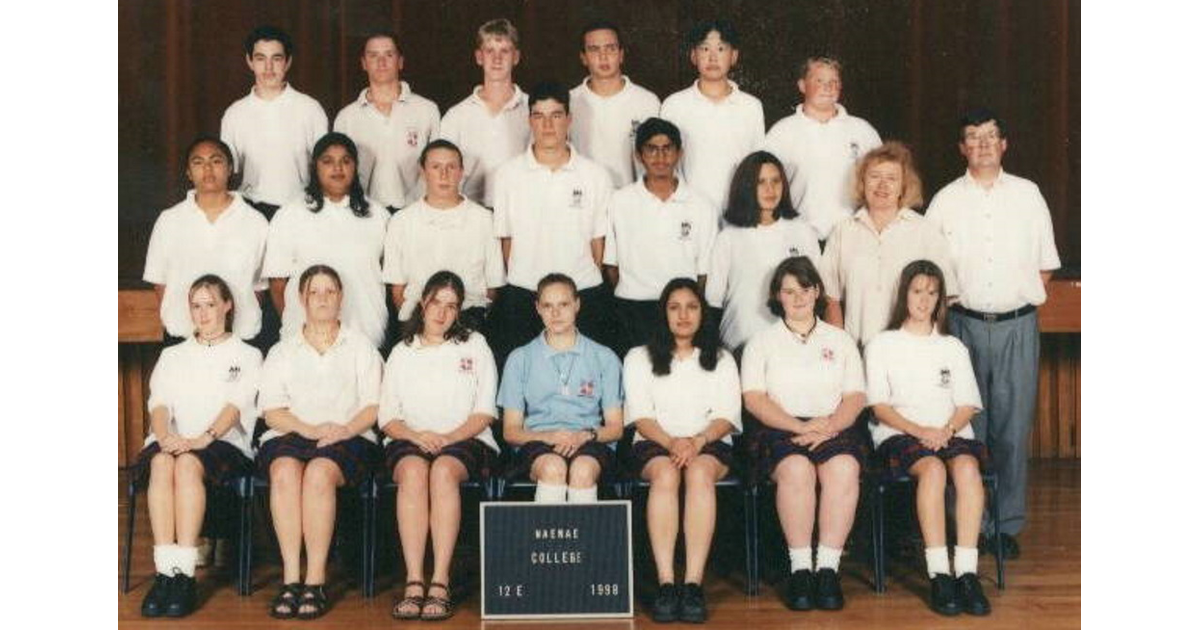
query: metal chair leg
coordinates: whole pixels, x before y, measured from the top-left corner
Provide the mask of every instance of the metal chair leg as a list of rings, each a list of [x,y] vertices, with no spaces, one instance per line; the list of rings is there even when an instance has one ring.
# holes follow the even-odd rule
[[[873,551],[875,590],[878,594],[886,591],[886,552],[885,521],[883,511],[886,487],[883,483],[875,482],[872,494],[872,517]]]
[[[377,542],[378,483],[372,479],[370,491],[369,505],[365,506],[365,518],[364,529],[366,533],[366,538],[362,552],[363,556],[363,567],[364,597],[369,598],[374,597],[375,593],[376,562]]]
[[[373,530],[371,519],[374,514],[373,504],[374,500],[374,480],[372,479],[365,484],[359,491],[360,505],[360,540],[359,561],[360,583],[364,598],[370,598],[373,594],[372,576],[370,572],[370,559],[371,545],[370,540]]]
[[[250,563],[250,540],[253,534],[251,525],[252,511],[253,481],[251,477],[245,476],[238,481],[237,491],[240,509],[239,514],[238,558],[237,575],[237,591],[240,596],[249,595],[250,587],[249,569]]]
[[[244,589],[241,595],[248,596],[252,594],[253,533],[253,520],[256,494],[255,483],[253,477],[248,477],[245,482],[246,500],[245,499],[246,512],[244,546],[242,557],[243,561],[241,569],[243,576],[243,585]]]
[[[125,544],[123,562],[122,593],[128,593],[130,589],[130,575],[132,548],[136,516],[136,499],[137,491],[135,483],[131,481],[128,486],[127,495],[128,508],[127,513],[127,531],[125,539]]]
[[[743,503],[745,539],[745,553],[746,591],[750,596],[759,594],[760,578],[759,574],[758,519],[757,485],[752,483],[746,486],[743,493]]]

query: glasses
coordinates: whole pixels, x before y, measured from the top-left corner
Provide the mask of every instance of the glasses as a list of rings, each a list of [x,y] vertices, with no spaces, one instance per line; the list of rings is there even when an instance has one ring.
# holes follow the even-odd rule
[[[661,156],[672,155],[678,150],[676,146],[672,144],[662,145],[652,145],[648,144],[643,146],[640,153],[651,156]]]
[[[969,134],[964,137],[964,143],[971,146],[981,144],[985,142],[990,143],[998,143],[1001,139],[1000,134],[996,131],[990,131],[990,132],[979,134]]]

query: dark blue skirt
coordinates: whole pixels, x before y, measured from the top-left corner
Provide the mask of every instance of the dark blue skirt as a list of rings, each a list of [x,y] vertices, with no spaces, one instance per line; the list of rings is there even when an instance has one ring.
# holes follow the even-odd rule
[[[217,440],[203,449],[190,451],[188,453],[198,458],[203,466],[205,482],[214,486],[223,485],[235,477],[249,473],[253,468],[251,460],[244,455],[241,450],[225,441]],[[152,458],[161,452],[160,444],[156,441],[145,447],[138,456],[135,472],[135,477],[140,486],[149,482]]]
[[[413,456],[419,457],[431,463],[439,457],[446,456],[459,460],[465,467],[471,481],[483,481],[492,475],[496,459],[496,452],[479,439],[469,438],[446,446],[436,455],[424,451],[413,442],[405,440],[394,440],[388,444],[385,450],[385,469],[391,473],[403,458]]]
[[[947,446],[936,452],[922,445],[918,439],[910,435],[902,434],[887,438],[877,449],[885,464],[884,474],[892,480],[908,475],[912,466],[923,457],[937,457],[944,462],[962,455],[974,456],[979,463],[981,472],[988,470],[990,459],[986,446],[981,441],[956,437],[950,439]]]
[[[382,458],[382,451],[378,445],[358,435],[322,448],[316,448],[317,441],[305,438],[295,433],[289,433],[263,442],[258,451],[257,466],[261,475],[269,479],[271,462],[280,457],[290,457],[306,463],[316,458],[330,459],[338,465],[348,486],[356,486],[371,478],[380,465]]]

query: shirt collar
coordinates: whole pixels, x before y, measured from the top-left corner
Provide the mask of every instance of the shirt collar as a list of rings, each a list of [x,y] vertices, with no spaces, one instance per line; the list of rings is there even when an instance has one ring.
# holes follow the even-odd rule
[[[803,103],[796,105],[796,112],[803,121],[815,124],[827,124],[847,119],[849,115],[847,111],[843,105],[839,103],[835,103],[835,114],[827,123],[823,123],[805,114],[803,110]]]
[[[246,203],[239,193],[235,191],[227,191],[234,198],[227,208],[218,215],[214,224],[222,222],[228,218],[236,215]],[[201,217],[207,222],[207,216],[201,207],[200,208],[195,198],[196,193],[194,189],[189,189],[186,193],[186,198],[190,205],[192,211]]]
[[[982,190],[987,190],[975,180],[968,169],[964,175],[964,181],[967,186]],[[993,186],[999,186],[1005,184],[1010,177],[1002,167]]]
[[[542,169],[549,170],[549,167],[538,162],[534,155],[532,143],[525,149],[525,164],[528,170],[532,170]],[[568,141],[567,146],[569,149],[569,156],[568,161],[559,167],[558,170],[566,170],[571,171],[575,170],[576,164],[576,158],[578,153],[575,147]]]
[[[514,94],[504,105],[501,111],[514,109],[525,103],[526,95],[517,84],[513,83]],[[471,92],[470,100],[480,106],[486,108],[487,104],[480,95],[483,85],[477,85]]]
[[[315,352],[316,350],[309,345],[303,334],[303,323],[292,336],[290,341],[294,347],[309,348]],[[340,326],[336,337],[329,349],[331,350],[346,343],[347,333],[347,327],[344,321]]]
[[[869,211],[864,207],[860,207],[853,215],[854,220],[861,223],[875,233],[875,227],[871,222],[869,216]],[[906,207],[902,207],[899,211],[896,218],[897,221],[908,221],[920,216],[916,211]],[[889,223],[889,228],[892,226]]]
[[[740,89],[737,83],[727,78],[726,81],[731,87],[731,92],[723,99],[719,101],[714,101],[705,95],[700,91],[698,78],[694,81],[691,87],[691,92],[696,98],[709,103],[719,104],[732,101],[736,99],[740,99],[741,94]]]
[[[677,171],[676,175],[678,182],[676,188],[666,200],[661,200],[653,193],[648,189],[643,178],[638,179],[636,183],[637,187],[645,198],[666,203],[676,202],[681,203],[689,201],[692,195],[690,188],[686,184],[682,176]]]
[[[400,89],[395,102],[406,102],[412,93],[410,88],[406,81],[400,81]],[[370,89],[369,86],[361,91],[356,101],[359,106],[369,106],[371,103],[367,96]]]
[[[570,348],[559,350],[549,346],[545,339],[545,328],[535,338],[542,356],[548,358],[556,354],[572,354],[581,355],[583,352],[583,336],[577,329],[575,341],[574,345]]]
[[[249,93],[252,98],[262,103],[271,103],[278,102],[284,99],[290,98],[295,92],[290,83],[291,82],[285,82],[284,86],[280,93],[276,98],[269,100],[261,98],[257,93],[254,85],[251,85]]]
[[[625,75],[621,74],[622,86],[620,90],[612,95],[604,96],[598,94],[591,90],[588,84],[589,76],[585,76],[579,85],[581,91],[587,98],[600,100],[618,97],[623,95],[632,87],[632,81]]]

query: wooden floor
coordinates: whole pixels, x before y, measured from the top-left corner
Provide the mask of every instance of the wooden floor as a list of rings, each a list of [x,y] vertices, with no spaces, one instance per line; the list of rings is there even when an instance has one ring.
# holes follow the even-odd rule
[[[1007,589],[999,592],[994,583],[994,565],[990,556],[981,557],[980,572],[994,611],[988,618],[940,617],[926,607],[927,582],[921,562],[891,562],[887,593],[877,594],[870,589],[866,564],[849,558],[842,565],[846,609],[836,612],[793,613],[782,606],[774,587],[766,584],[757,598],[743,595],[738,577],[722,578],[710,576],[705,585],[710,611],[709,627],[748,630],[758,628],[810,628],[833,629],[864,628],[1079,628],[1081,611],[1080,544],[1080,465],[1078,460],[1036,460],[1030,464],[1030,523],[1020,539],[1023,557],[1007,564]],[[255,592],[249,597],[237,596],[229,572],[218,569],[199,570],[202,608],[183,620],[142,620],[139,606],[152,576],[151,543],[148,520],[140,500],[132,569],[133,588],[128,595],[118,593],[120,626],[132,628],[167,628],[304,627],[305,622],[273,620],[265,613],[279,579],[279,565],[260,562],[255,571]],[[322,628],[393,627],[400,624],[421,628],[421,622],[395,622],[389,616],[392,592],[383,592],[368,602],[355,587],[332,589],[333,610],[316,624]],[[456,616],[433,627],[447,628],[477,628],[485,626],[505,629],[557,627],[564,624],[481,621],[477,595],[473,594],[459,604]],[[639,607],[633,620],[580,622],[588,630],[626,629],[657,626]],[[118,494],[119,546],[124,537],[125,475],[121,474]]]

